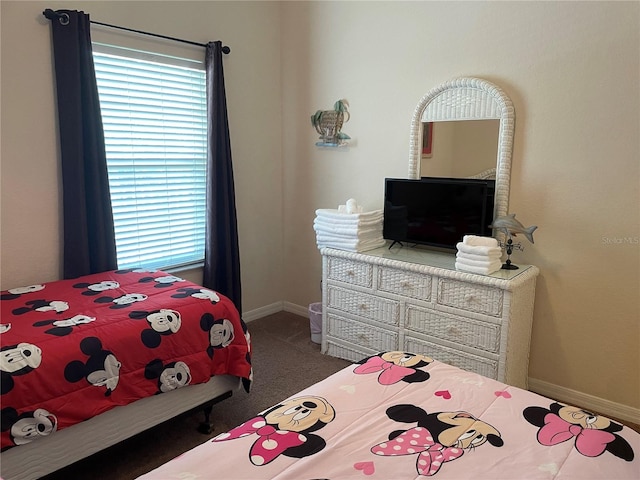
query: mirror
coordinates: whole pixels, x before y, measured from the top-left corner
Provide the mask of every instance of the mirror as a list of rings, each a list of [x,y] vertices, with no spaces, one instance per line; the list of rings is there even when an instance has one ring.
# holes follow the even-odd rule
[[[479,78],[465,77],[448,81],[426,93],[418,103],[411,122],[410,141],[409,178],[416,179],[422,176],[443,176],[495,178],[496,182],[494,217],[506,215],[508,210],[509,189],[515,115],[513,105],[509,97],[496,85]],[[497,134],[492,138],[484,138],[482,143],[495,145],[494,161],[478,158],[468,158],[453,160],[453,151],[457,150],[467,156],[484,148],[478,143],[471,144],[470,137],[464,135],[478,135],[482,129],[489,132],[497,126]],[[469,139],[469,145],[450,147],[446,146],[456,138],[455,143],[459,143],[461,138]],[[471,128],[474,123],[476,127],[473,133],[463,133]],[[442,156],[438,154],[439,142],[442,142]],[[423,158],[423,145],[428,147]],[[423,138],[423,132],[429,136]],[[491,132],[482,135],[493,135]]]
[[[420,163],[420,176],[460,178],[474,177],[480,173],[495,169],[498,151],[499,119],[487,119],[485,120],[472,120],[423,123],[423,148]]]

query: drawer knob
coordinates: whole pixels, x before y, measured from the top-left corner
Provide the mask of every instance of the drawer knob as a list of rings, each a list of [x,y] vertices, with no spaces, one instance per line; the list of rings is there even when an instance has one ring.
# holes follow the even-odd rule
[[[358,307],[360,310],[367,310],[367,305],[365,304],[362,304],[358,305]]]
[[[406,289],[411,287],[412,285],[411,283],[407,281],[403,281],[402,283],[401,281],[401,286]]]
[[[468,303],[475,302],[476,300],[476,296],[472,294],[469,294],[464,297],[466,302]]]
[[[355,272],[351,270],[350,270],[346,272],[348,276],[353,277],[355,274]]]

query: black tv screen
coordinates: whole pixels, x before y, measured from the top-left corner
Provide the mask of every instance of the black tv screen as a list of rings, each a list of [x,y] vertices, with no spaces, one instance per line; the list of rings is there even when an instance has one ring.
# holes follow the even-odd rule
[[[385,192],[383,234],[384,238],[398,242],[427,245],[454,250],[458,242],[462,241],[464,235],[492,236],[492,230],[489,226],[493,220],[495,180],[424,177],[420,179],[401,179],[389,178],[385,179]]]

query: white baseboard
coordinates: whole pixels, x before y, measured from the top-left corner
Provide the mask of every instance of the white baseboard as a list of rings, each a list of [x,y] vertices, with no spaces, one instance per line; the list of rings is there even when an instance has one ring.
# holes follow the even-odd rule
[[[640,424],[640,409],[614,402],[564,387],[533,378],[528,379],[529,390],[553,399],[589,410],[624,421]],[[246,323],[283,310],[308,318],[308,306],[302,306],[286,301],[282,301],[243,313],[243,318]]]
[[[302,306],[288,302],[284,301],[284,311],[296,314],[300,316],[301,316],[309,318],[309,306]]]
[[[272,304],[261,307],[257,309],[251,310],[247,312],[243,312],[242,319],[247,323],[260,318],[285,310],[284,305],[285,302],[280,301]]]
[[[309,311],[308,306],[302,306],[289,302],[281,301],[246,312],[243,313],[242,317],[245,322],[249,322],[281,311],[284,311],[296,314],[300,316],[307,317],[309,316]]]
[[[529,390],[539,394],[571,405],[576,406],[599,413],[605,416],[612,417],[624,421],[640,424],[640,409],[614,402],[591,395],[533,378],[528,379]]]

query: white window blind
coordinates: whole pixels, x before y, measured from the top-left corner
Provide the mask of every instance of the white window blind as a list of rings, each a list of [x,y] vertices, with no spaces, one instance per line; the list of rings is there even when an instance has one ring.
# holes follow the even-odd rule
[[[94,51],[94,60],[104,131],[109,180],[115,228],[118,267],[165,268],[202,261],[204,256],[207,128],[205,77],[204,70],[102,53]]]

